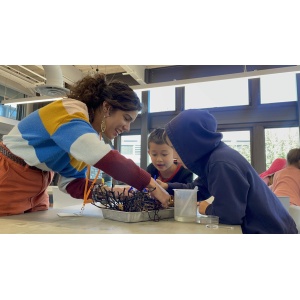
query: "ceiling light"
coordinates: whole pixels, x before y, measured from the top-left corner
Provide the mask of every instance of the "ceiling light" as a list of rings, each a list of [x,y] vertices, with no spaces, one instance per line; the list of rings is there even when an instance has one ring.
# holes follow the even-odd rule
[[[31,97],[14,99],[2,100],[1,104],[20,104],[35,103],[44,102],[55,101],[63,99],[65,97],[60,97],[52,98],[48,96],[34,96],[36,97]]]

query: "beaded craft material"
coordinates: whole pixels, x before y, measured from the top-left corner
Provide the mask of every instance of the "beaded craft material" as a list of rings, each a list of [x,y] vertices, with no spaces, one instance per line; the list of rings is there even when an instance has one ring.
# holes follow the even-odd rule
[[[134,189],[127,193],[127,195],[125,194],[126,188],[122,193],[118,192],[114,192],[113,188],[110,190],[105,189],[103,185],[98,184],[93,187],[92,196],[93,204],[97,206],[96,202],[99,203],[108,209],[117,210],[127,212],[138,212],[154,210],[158,210],[162,208],[160,201],[152,198],[150,194],[151,190],[138,191]]]

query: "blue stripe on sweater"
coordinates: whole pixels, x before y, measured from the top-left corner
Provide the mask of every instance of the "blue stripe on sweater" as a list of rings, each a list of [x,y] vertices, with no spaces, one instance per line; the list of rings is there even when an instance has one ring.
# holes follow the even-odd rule
[[[28,117],[24,119],[18,124],[18,128],[21,134],[23,139],[28,141],[28,144],[34,147],[36,155],[41,163],[45,163],[47,167],[54,171],[59,173],[63,176],[68,177],[81,178],[85,177],[86,169],[79,171],[73,167],[70,163],[69,151],[73,143],[77,138],[86,133],[97,133],[85,120],[75,119],[70,122],[59,127],[57,131],[51,137],[45,128],[37,111],[33,111]]]

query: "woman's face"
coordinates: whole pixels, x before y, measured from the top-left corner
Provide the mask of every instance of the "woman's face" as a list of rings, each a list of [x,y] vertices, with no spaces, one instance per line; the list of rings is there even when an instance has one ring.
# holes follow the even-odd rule
[[[104,134],[111,140],[115,138],[124,132],[130,132],[130,124],[135,121],[139,111],[125,111],[119,110],[111,111],[111,107],[104,102],[103,106],[102,111],[98,110],[95,113],[94,120],[92,123],[93,128],[100,133],[101,131],[101,124],[104,118],[106,128]]]
[[[169,138],[168,137],[167,135],[166,137],[166,141],[169,146],[173,149],[173,158],[178,161],[176,162],[181,164],[186,168],[187,168],[181,159],[179,155],[172,144]]]

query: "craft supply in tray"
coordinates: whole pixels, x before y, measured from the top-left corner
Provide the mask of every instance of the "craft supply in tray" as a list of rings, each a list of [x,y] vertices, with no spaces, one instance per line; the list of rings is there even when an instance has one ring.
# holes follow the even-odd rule
[[[158,210],[162,208],[161,202],[157,200],[152,197],[149,190],[141,191],[134,190],[130,191],[123,190],[123,192],[116,192],[113,188],[108,190],[101,185],[96,185],[93,189],[92,196],[93,204],[97,205],[99,203],[108,209],[127,212],[140,212],[145,211]]]
[[[105,208],[101,208],[102,212],[104,218],[117,221],[131,223],[149,221],[158,221],[162,219],[165,219],[174,218],[174,208],[161,209],[157,211],[151,211],[131,212],[127,212],[115,210],[113,210]]]
[[[163,219],[174,217],[174,208],[163,208],[159,201],[151,197],[151,192],[147,188],[143,191],[138,191],[132,188],[130,188],[127,192],[125,188],[121,193],[113,190],[113,188],[109,190],[105,189],[102,185],[95,185],[92,195],[93,202],[92,204],[100,208],[101,208],[104,218],[123,222],[131,222],[156,221]]]

